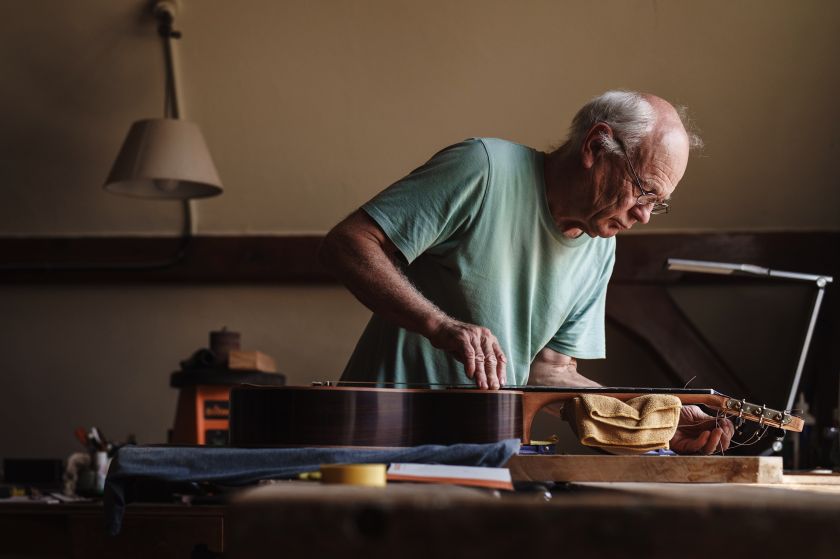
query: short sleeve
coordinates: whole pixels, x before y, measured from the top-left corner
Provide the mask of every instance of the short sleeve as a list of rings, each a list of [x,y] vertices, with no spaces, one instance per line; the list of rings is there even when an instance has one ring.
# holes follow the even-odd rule
[[[606,357],[605,330],[605,308],[608,282],[611,276],[615,257],[612,251],[600,272],[598,277],[588,294],[574,310],[546,346],[550,349],[578,359],[601,359]]]
[[[428,249],[443,243],[469,227],[480,211],[490,177],[489,159],[485,146],[480,140],[474,139],[451,146],[437,153],[426,163],[386,189],[362,206],[363,210],[377,223],[410,263]]]

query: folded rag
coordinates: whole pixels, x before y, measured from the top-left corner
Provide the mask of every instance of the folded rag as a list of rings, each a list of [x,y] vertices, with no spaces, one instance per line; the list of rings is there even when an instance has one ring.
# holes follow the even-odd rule
[[[661,394],[654,394],[635,397],[625,402],[612,397],[595,394],[584,394],[572,400],[575,422],[581,445],[600,447],[612,453],[623,454],[639,454],[654,450],[667,449],[678,425],[681,406],[681,402],[676,396]]]

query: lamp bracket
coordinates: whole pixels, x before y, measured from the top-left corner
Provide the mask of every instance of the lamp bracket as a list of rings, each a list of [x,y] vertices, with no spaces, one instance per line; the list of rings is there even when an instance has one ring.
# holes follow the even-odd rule
[[[183,35],[180,31],[173,29],[174,20],[178,10],[177,3],[173,0],[158,0],[153,7],[153,13],[158,22],[158,32],[161,37],[165,38],[179,39]]]

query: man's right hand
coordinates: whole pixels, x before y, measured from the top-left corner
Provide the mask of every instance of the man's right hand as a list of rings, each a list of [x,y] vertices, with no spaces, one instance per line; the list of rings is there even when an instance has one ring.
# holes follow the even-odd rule
[[[494,334],[487,328],[447,318],[436,328],[429,337],[430,342],[437,348],[447,352],[464,364],[468,377],[475,380],[477,387],[484,389],[497,389],[506,384],[506,365],[507,359]]]

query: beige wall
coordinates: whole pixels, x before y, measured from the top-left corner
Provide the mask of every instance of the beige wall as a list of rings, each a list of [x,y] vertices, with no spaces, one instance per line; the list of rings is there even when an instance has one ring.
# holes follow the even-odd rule
[[[155,287],[139,286],[121,287],[85,286],[69,287],[4,287],[0,292],[0,316],[4,317],[2,334],[4,403],[0,408],[0,456],[62,456],[81,448],[72,436],[75,427],[97,425],[111,438],[122,440],[131,432],[143,443],[164,442],[174,419],[177,390],[169,387],[170,374],[197,349],[208,346],[208,333],[225,326],[242,334],[242,349],[257,349],[274,356],[289,384],[306,384],[315,380],[336,380],[370,313],[340,287],[299,287],[277,288],[253,286],[235,288],[191,286]]]
[[[652,91],[691,107],[708,145],[704,158],[694,160],[674,201],[675,213],[652,224],[649,229],[837,229],[840,225],[840,193],[833,167],[840,148],[835,124],[840,120],[840,74],[835,71],[840,51],[840,4],[830,0],[718,0],[701,2],[637,0],[567,1],[366,1],[182,0],[177,25],[185,35],[178,49],[184,114],[202,125],[227,189],[223,197],[199,203],[202,233],[321,232],[442,146],[470,136],[499,136],[545,149],[562,138],[573,111],[592,95],[617,87]],[[3,125],[0,134],[0,174],[6,203],[0,205],[0,234],[174,233],[179,220],[177,204],[131,200],[103,194],[99,189],[131,121],[162,114],[162,70],[159,40],[145,11],[147,0],[38,1],[13,3],[14,16],[0,22]]]
[[[840,229],[840,191],[837,187],[838,123],[840,4],[834,1],[718,0],[701,2],[637,0],[567,1],[274,1],[182,0],[177,26],[185,35],[178,49],[184,115],[202,126],[227,189],[222,197],[197,203],[200,234],[244,234],[321,232],[442,146],[469,136],[499,136],[544,149],[559,140],[578,105],[609,87],[648,90],[689,106],[708,144],[704,156],[692,161],[669,216],[655,219],[649,230]],[[0,290],[4,394],[0,456],[61,456],[74,449],[72,428],[95,423],[116,438],[135,431],[143,442],[161,442],[174,413],[175,391],[168,387],[168,375],[186,355],[205,344],[207,332],[224,324],[243,332],[246,346],[271,353],[293,383],[337,376],[369,313],[340,288],[276,287],[5,287]],[[11,3],[0,23],[0,236],[174,234],[181,224],[178,204],[132,200],[104,194],[100,187],[131,121],[162,114],[162,55],[145,0],[37,0]]]

